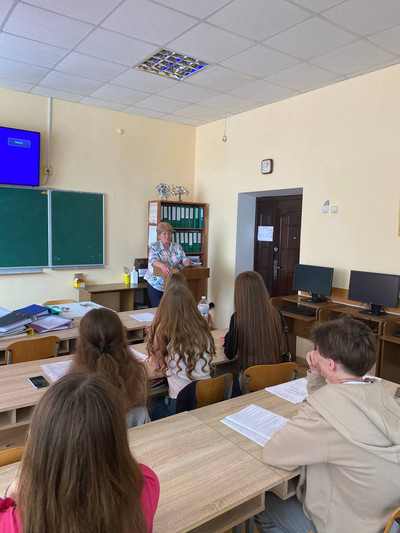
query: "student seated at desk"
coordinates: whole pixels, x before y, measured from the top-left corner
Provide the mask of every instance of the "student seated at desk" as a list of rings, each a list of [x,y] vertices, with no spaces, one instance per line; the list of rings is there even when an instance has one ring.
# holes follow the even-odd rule
[[[309,394],[297,415],[282,429],[274,434],[264,447],[262,456],[265,463],[291,470],[302,465],[302,472],[297,490],[298,501],[295,497],[284,502],[272,494],[266,493],[266,509],[255,517],[258,528],[262,533],[287,531],[329,533],[350,532],[377,533],[382,531],[390,515],[399,506],[400,490],[400,406],[381,385],[379,380],[362,378],[375,362],[375,338],[369,327],[358,320],[346,317],[318,325],[312,334],[316,349],[308,353],[307,358],[310,367],[307,386]]]
[[[128,428],[143,424],[150,421],[146,407],[147,397],[147,378],[146,371],[142,363],[136,360],[129,348],[123,328],[122,322],[116,313],[106,308],[91,309],[82,319],[79,328],[80,332],[75,355],[70,372],[81,371],[102,373],[120,392],[123,400]]]
[[[12,533],[108,533],[115,531],[122,533],[150,533],[159,497],[159,482],[154,472],[145,465],[139,465],[130,452],[123,410],[117,391],[104,377],[97,374],[75,373],[63,377],[46,392],[34,410],[28,441],[24,454],[19,478],[9,488],[4,500],[0,498],[0,532]]]
[[[149,354],[149,364],[168,379],[169,395],[164,398],[156,398],[154,404],[151,415],[152,420],[166,417],[176,413],[176,399],[179,392],[192,381],[210,378],[210,364],[215,353],[215,345],[214,340],[206,322],[199,312],[193,297],[189,289],[183,285],[173,283],[165,292],[147,335],[147,350]]]
[[[282,323],[279,311],[272,306],[269,295],[264,282],[260,274],[253,271],[245,271],[238,275],[235,282],[234,303],[235,312],[231,317],[229,329],[223,340],[225,354],[230,360],[237,356],[237,367],[239,371],[255,365],[276,364],[284,362],[282,356],[284,343]]]

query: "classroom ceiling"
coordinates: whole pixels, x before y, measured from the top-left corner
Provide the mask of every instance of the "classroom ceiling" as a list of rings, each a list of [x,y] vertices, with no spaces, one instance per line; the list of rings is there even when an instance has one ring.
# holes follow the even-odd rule
[[[400,0],[26,0],[0,0],[0,87],[7,88],[184,124],[199,125],[233,115],[400,62]],[[209,66],[181,81],[139,70],[133,67],[161,48],[166,48],[208,62]]]

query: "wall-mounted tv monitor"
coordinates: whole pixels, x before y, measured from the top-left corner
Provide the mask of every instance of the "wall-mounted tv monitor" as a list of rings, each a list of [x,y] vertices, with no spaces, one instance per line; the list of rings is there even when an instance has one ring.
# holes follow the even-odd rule
[[[362,313],[380,316],[386,313],[383,307],[398,308],[400,285],[400,276],[388,274],[357,271],[351,270],[348,296],[349,300],[365,303],[369,304],[369,309],[360,311]]]
[[[294,270],[293,289],[299,291],[307,292],[311,293],[311,298],[306,298],[302,300],[317,303],[327,301],[326,297],[331,295],[333,274],[335,269],[328,267],[316,266],[312,265],[296,264]]]
[[[40,147],[40,133],[31,131],[0,127],[0,184],[27,186],[39,186]]]

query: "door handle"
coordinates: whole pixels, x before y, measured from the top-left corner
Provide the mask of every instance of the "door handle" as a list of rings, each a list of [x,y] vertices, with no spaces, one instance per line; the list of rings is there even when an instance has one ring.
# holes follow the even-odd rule
[[[273,279],[276,280],[278,276],[278,269],[282,268],[279,266],[278,265],[278,260],[274,260],[273,263]]]

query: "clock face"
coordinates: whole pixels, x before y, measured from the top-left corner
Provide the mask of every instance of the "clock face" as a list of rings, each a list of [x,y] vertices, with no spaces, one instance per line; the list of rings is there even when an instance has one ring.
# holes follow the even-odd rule
[[[272,172],[272,159],[266,159],[261,161],[261,170],[263,174],[268,174]]]

